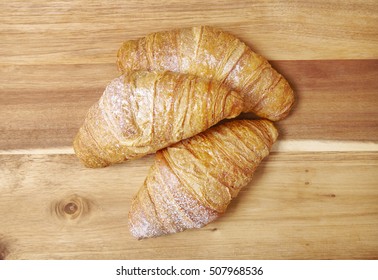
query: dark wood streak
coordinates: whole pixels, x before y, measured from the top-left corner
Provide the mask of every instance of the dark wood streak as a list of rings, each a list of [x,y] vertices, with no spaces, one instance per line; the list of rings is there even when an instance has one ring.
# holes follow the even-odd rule
[[[281,139],[313,139],[346,140],[374,141],[378,140],[378,97],[377,93],[378,85],[378,59],[376,60],[339,60],[311,61],[273,61],[272,65],[289,81],[295,93],[296,103],[288,117],[278,123]]]
[[[13,80],[14,72],[11,66],[4,65],[0,71],[4,82],[0,94],[0,149],[15,149],[46,148],[72,145],[72,140],[82,123],[90,105],[98,99],[107,83],[116,76],[113,64],[95,64],[82,67],[75,65],[59,65],[59,71],[54,67],[47,65],[26,65],[17,68],[18,80]],[[287,118],[277,123],[282,139],[317,139],[374,141],[378,138],[378,100],[377,96],[378,80],[378,59],[374,60],[344,60],[270,61],[274,68],[286,78],[294,89],[296,103],[292,111]],[[252,114],[244,114],[240,117],[252,118]],[[72,81],[72,76],[77,76],[77,80]],[[60,83],[54,83],[56,79],[60,79]],[[89,90],[83,85],[88,85]]]

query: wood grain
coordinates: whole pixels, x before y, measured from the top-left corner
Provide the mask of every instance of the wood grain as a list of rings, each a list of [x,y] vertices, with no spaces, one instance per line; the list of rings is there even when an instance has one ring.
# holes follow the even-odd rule
[[[244,40],[258,52],[273,60],[320,59],[369,59],[378,57],[378,3],[374,0],[346,1],[328,1],[324,0],[308,1],[248,1],[244,0],[224,1],[209,0],[211,1],[194,0],[183,2],[179,0],[157,1],[82,1],[45,1],[41,0],[10,2],[2,1],[0,5],[1,38],[0,43],[0,64],[14,65],[35,64],[75,64],[110,63],[114,61],[115,53],[121,41],[143,36],[147,33],[169,29],[202,24],[215,25],[230,31],[237,36]]]
[[[60,65],[58,70],[53,66],[5,66],[0,69],[0,150],[56,147],[71,146],[73,138],[82,123],[87,111],[92,104],[97,101],[108,82],[118,75],[115,66],[111,64],[90,65]],[[290,116],[278,124],[281,134],[280,139],[317,139],[374,141],[378,139],[378,78],[378,60],[359,60],[333,61],[274,61],[273,65],[285,75],[291,83],[295,91],[296,97],[296,105]],[[246,114],[241,117],[252,117]]]
[[[378,2],[374,0],[362,1],[270,1],[224,0],[112,1],[19,1],[0,1],[0,259],[378,259],[378,28]],[[116,52],[122,41],[137,38],[151,32],[202,24],[218,26],[238,36],[257,52],[267,57],[290,82],[296,93],[297,102],[290,116],[277,124],[280,132],[280,138],[271,155],[259,168],[253,181],[232,204],[224,217],[204,228],[150,240],[136,241],[129,235],[127,227],[127,212],[133,195],[141,185],[153,160],[153,156],[107,168],[94,170],[84,168],[72,153],[71,143],[88,109],[101,95],[107,83],[118,75],[115,63]]]
[[[274,66],[290,81],[296,93],[296,104],[291,116],[278,124],[282,139],[324,139],[345,140],[378,141],[378,60],[328,60],[326,61],[295,61],[273,62]]]
[[[2,181],[2,194],[0,198],[0,241],[3,245],[3,251],[7,250],[7,259],[68,259],[75,258],[104,259],[265,259],[365,259],[378,258],[378,203],[378,172],[378,153],[274,153],[265,160],[258,170],[252,183],[242,190],[238,198],[232,203],[224,217],[202,229],[149,240],[138,241],[132,238],[127,229],[127,214],[132,196],[143,182],[148,166],[152,164],[153,156],[119,165],[97,170],[83,168],[73,155],[1,155],[0,177]],[[356,173],[360,180],[356,182]],[[124,176],[125,173],[134,175]]]

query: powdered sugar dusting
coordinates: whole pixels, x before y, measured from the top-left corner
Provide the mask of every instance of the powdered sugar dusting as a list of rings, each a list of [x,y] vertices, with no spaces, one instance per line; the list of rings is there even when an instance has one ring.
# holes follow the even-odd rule
[[[112,81],[106,88],[102,96],[99,101],[99,108],[104,116],[106,116],[106,119],[111,126],[115,129],[118,129],[120,131],[124,130],[125,126],[123,115],[124,100],[123,95],[125,90],[124,87],[124,76],[120,76]]]
[[[219,166],[220,165],[230,163],[230,158],[235,158],[246,177],[241,181],[237,172],[230,174],[228,188],[235,188],[235,197],[241,188],[247,184],[252,178],[254,170],[263,158],[268,155],[270,147],[274,140],[265,147],[263,134],[267,133],[266,137],[271,136],[268,131],[255,132],[260,130],[265,121],[252,121],[240,120],[227,123],[185,141],[185,145],[181,142],[168,149],[161,150],[157,153],[155,162],[151,169],[142,190],[147,191],[152,202],[152,213],[148,216],[138,212],[138,207],[132,209],[131,216],[135,222],[130,230],[140,238],[156,237],[163,234],[180,232],[187,229],[203,227],[219,217],[227,207],[229,202],[222,199],[215,199],[214,203],[210,206],[203,202],[203,198],[216,194],[220,185],[206,180],[210,175],[218,178],[226,174],[227,166]],[[217,157],[217,160],[213,161],[206,157],[190,158],[187,153],[187,148],[194,154],[197,149],[203,153]],[[219,145],[203,145],[196,143],[197,139],[214,142],[216,136]],[[199,182],[192,178],[185,178],[191,171],[196,170]],[[193,187],[195,183],[206,185],[200,192],[193,191]],[[217,162],[218,166],[214,165],[207,165],[207,169],[192,167],[202,165],[209,162]],[[145,202],[141,196],[138,203],[145,205]],[[223,153],[224,149],[234,151],[230,153]],[[157,225],[162,226],[161,231],[156,230]],[[176,149],[176,153],[172,153],[172,149]]]

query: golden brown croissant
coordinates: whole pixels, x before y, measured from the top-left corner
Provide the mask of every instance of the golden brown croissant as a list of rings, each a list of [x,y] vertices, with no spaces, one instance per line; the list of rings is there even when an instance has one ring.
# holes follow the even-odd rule
[[[226,118],[233,118],[241,113],[243,106],[243,101],[239,93],[235,92],[215,81],[210,81],[191,75],[168,72],[158,72],[139,71],[130,73],[113,80],[107,87],[99,101],[90,108],[83,125],[80,129],[74,141],[74,148],[77,155],[87,167],[100,167],[149,154],[181,140],[197,134]]]
[[[203,26],[149,34],[145,38],[124,42],[118,52],[118,67],[124,73],[136,70],[150,70],[161,71],[165,70],[196,75],[210,79],[216,79],[242,94],[244,98],[244,107],[243,112],[253,112],[259,116],[275,121],[283,118],[289,113],[294,101],[293,91],[287,81],[273,69],[266,59],[252,51],[249,47],[232,35],[213,27]]]
[[[159,236],[160,235],[179,232],[191,228],[198,228],[206,225],[224,213],[232,198],[236,197],[241,188],[249,183],[255,170],[264,157],[268,155],[271,147],[278,135],[277,131],[271,122],[266,120],[237,120],[216,126],[200,134],[157,152],[155,161],[143,185],[133,200],[129,214],[129,227],[133,236],[139,239]]]

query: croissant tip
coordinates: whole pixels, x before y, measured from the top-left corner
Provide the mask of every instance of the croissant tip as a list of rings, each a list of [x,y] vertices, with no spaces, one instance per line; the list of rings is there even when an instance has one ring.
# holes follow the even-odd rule
[[[83,136],[80,129],[73,141],[73,148],[76,155],[84,166],[88,168],[100,168],[104,167],[109,166],[109,162],[106,161],[94,155],[94,153],[90,151],[90,147],[82,143],[84,142],[82,138]]]
[[[261,120],[261,121],[266,129],[268,135],[271,143],[272,145],[277,139],[279,134],[277,129],[272,121],[265,119]]]
[[[268,119],[260,119],[258,120],[242,120],[240,121],[245,121],[249,123],[251,125],[257,128],[262,132],[262,135],[265,140],[264,140],[269,147],[277,140],[279,134],[277,129],[272,121]]]
[[[269,118],[273,121],[279,121],[287,117],[290,113],[295,103],[295,98],[293,89],[290,86],[288,82],[285,78],[282,78],[279,84],[274,88],[273,95],[278,96],[280,96],[281,101],[282,99],[281,105],[277,110],[276,114],[271,118]]]

